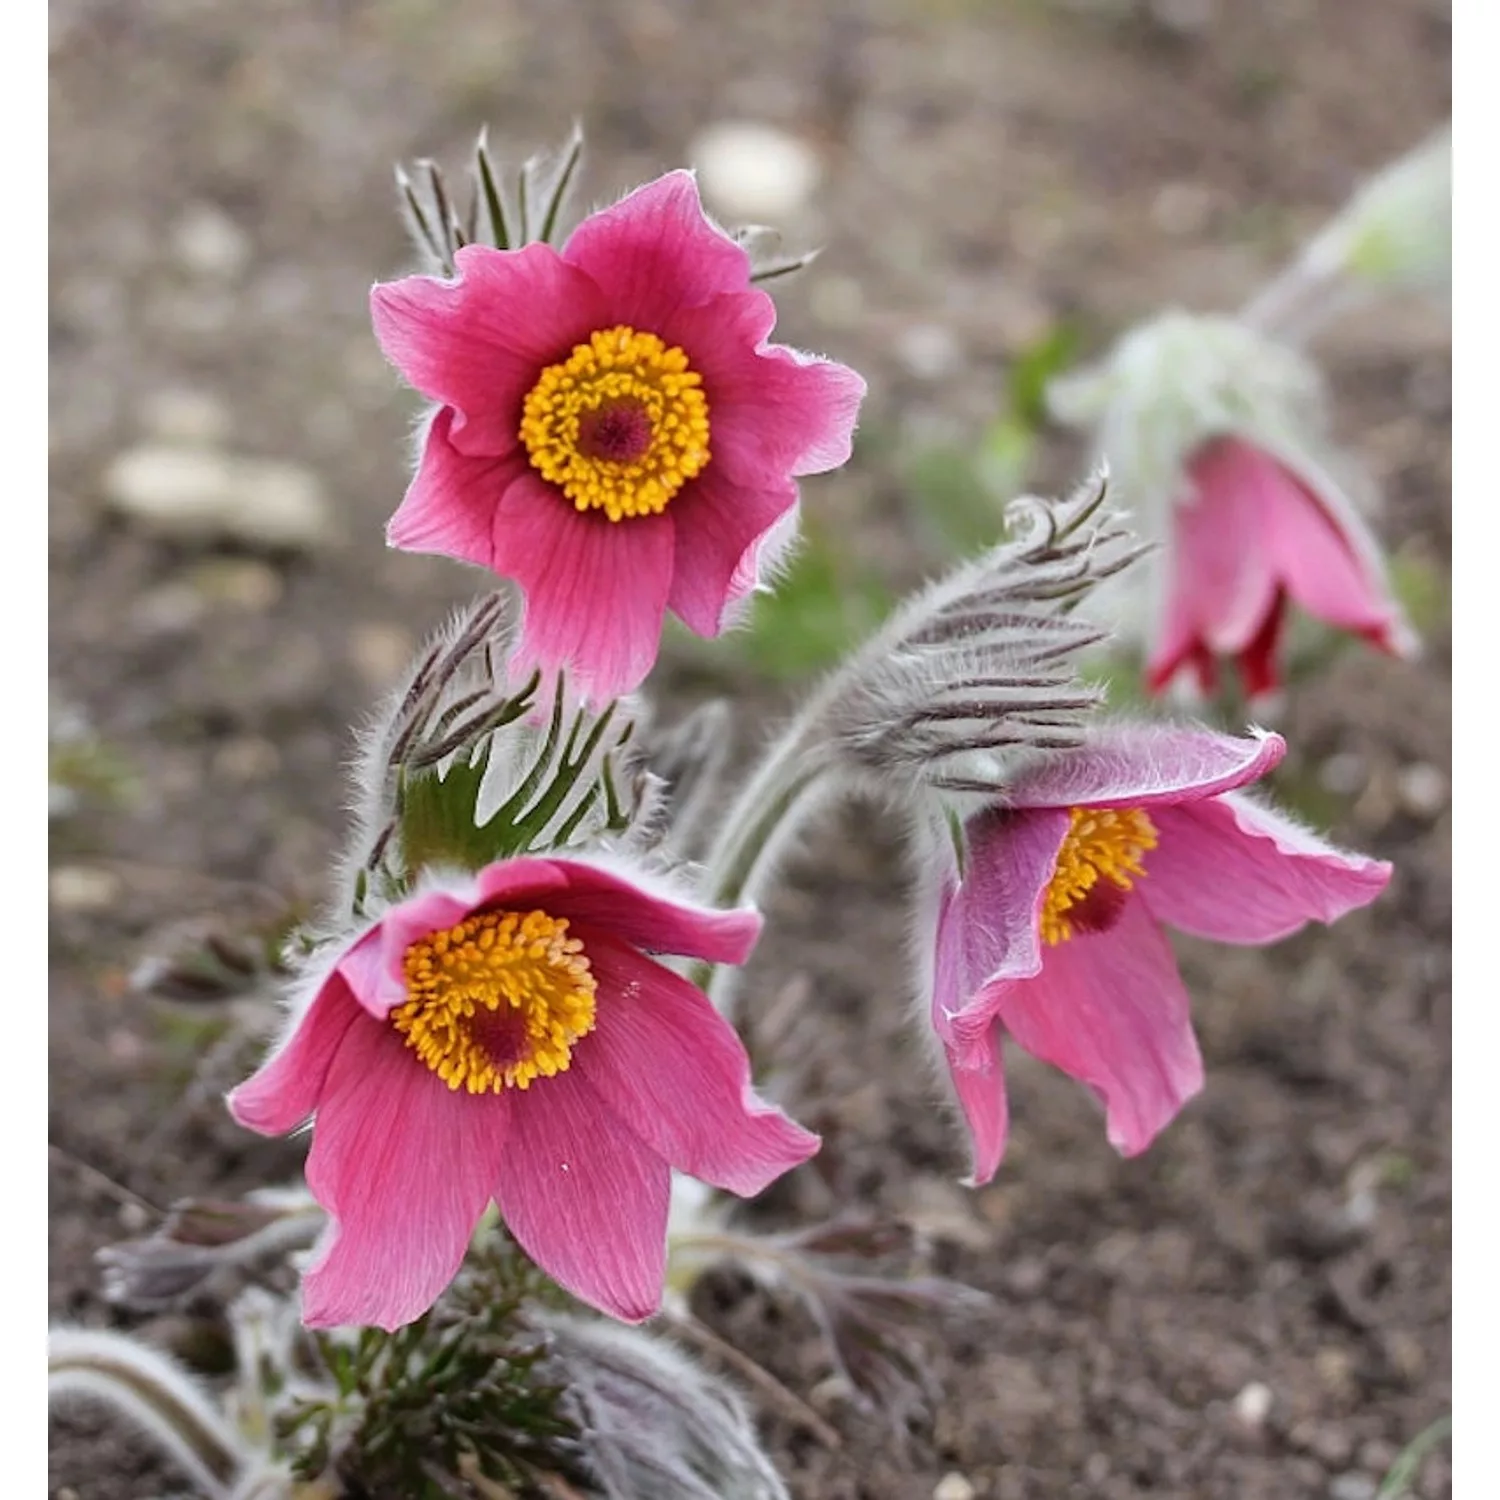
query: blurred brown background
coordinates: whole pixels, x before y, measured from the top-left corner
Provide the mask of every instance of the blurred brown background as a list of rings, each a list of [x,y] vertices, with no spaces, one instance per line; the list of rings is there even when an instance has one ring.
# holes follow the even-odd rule
[[[410,267],[390,165],[426,154],[459,169],[480,124],[512,160],[586,126],[585,205],[696,159],[709,203],[725,221],[768,219],[824,255],[779,293],[781,339],[856,364],[872,385],[859,448],[848,471],[804,484],[805,510],[862,573],[903,589],[942,561],[912,455],[980,440],[1013,365],[1064,320],[1085,357],[1164,304],[1233,310],[1370,171],[1424,136],[1448,114],[1449,6],[1429,0],[874,0],[870,3],[583,0],[54,0],[51,15],[51,665],[54,761],[52,895],[52,1314],[108,1322],[91,1255],[184,1192],[226,1192],[296,1175],[297,1148],[238,1133],[194,1070],[223,1025],[132,994],[130,967],[184,916],[241,922],[315,895],[340,824],[349,729],[477,574],[384,550],[381,527],[403,491],[413,406],[369,334],[367,287]],[[1014,1144],[994,1186],[967,1193],[959,1138],[901,1024],[908,997],[893,918],[902,883],[893,845],[868,818],[842,820],[807,848],[754,980],[767,1002],[800,985],[820,1039],[788,1102],[829,1144],[767,1211],[783,1220],[856,1204],[914,1215],[929,1236],[931,1265],[996,1295],[996,1320],[928,1341],[943,1403],[899,1433],[849,1406],[801,1314],[728,1277],[705,1288],[704,1314],[819,1408],[844,1437],[835,1451],[772,1416],[765,1429],[799,1500],[1222,1496],[1369,1500],[1400,1447],[1448,1407],[1448,644],[1441,599],[1428,613],[1422,666],[1345,652],[1289,706],[1286,795],[1341,839],[1397,861],[1397,879],[1379,907],[1265,953],[1182,948],[1210,1073],[1207,1091],[1143,1160],[1116,1159],[1086,1098],[1042,1069],[1014,1068]],[[1384,539],[1440,596],[1449,554],[1448,331],[1440,315],[1414,305],[1337,328],[1320,346],[1336,392],[1339,432],[1384,490]],[[155,1495],[174,1480],[99,1418],[55,1422],[52,1493],[104,1500]],[[727,650],[672,654],[661,677],[675,700],[731,691],[752,744],[789,687]],[[1053,489],[1078,476],[1088,456],[1067,434],[1045,432],[1029,480]],[[1423,1500],[1449,1493],[1441,1452],[1416,1480]],[[723,130],[737,120],[774,129],[768,140]]]

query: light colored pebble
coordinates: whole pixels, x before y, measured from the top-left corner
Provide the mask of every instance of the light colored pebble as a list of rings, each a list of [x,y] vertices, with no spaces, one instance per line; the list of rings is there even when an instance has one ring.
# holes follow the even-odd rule
[[[205,560],[193,569],[190,575],[191,585],[198,595],[207,602],[225,605],[251,613],[264,613],[279,603],[284,592],[284,584],[280,573],[266,563],[250,558],[216,557]]]
[[[1448,803],[1448,781],[1441,770],[1425,762],[1419,762],[1404,767],[1398,777],[1398,795],[1403,809],[1413,816],[1431,818],[1441,812]]]
[[[776,223],[794,215],[807,204],[821,177],[821,166],[814,148],[791,133],[767,123],[748,120],[726,120],[707,127],[693,143],[688,154],[698,169],[702,189],[711,206],[729,218]]]
[[[1262,1382],[1254,1381],[1246,1384],[1234,1399],[1233,1408],[1236,1418],[1251,1429],[1258,1429],[1263,1425],[1269,1415],[1274,1399],[1272,1389]]]
[[[1340,796],[1352,796],[1361,790],[1368,781],[1369,771],[1365,759],[1357,753],[1342,750],[1331,755],[1322,763],[1319,772],[1319,780],[1326,790]]]
[[[330,539],[331,517],[323,488],[317,477],[305,468],[282,462],[250,458],[217,451],[148,443],[123,452],[111,463],[104,477],[105,497],[113,509],[151,531],[178,539],[228,539],[277,548],[312,549]]]
[[[1328,1487],[1328,1500],[1373,1500],[1379,1490],[1374,1479],[1367,1475],[1355,1472],[1346,1472],[1333,1478]]]
[[[248,266],[253,248],[248,237],[227,213],[211,203],[199,202],[190,205],[172,226],[171,239],[172,250],[181,264],[191,272],[208,278],[228,280],[238,277]]]
[[[84,865],[62,865],[51,870],[49,878],[49,891],[52,903],[63,910],[83,912],[104,910],[113,904],[121,893],[121,881],[112,871]]]
[[[954,1471],[944,1475],[933,1490],[933,1500],[973,1500],[977,1492],[972,1482],[964,1474]]]

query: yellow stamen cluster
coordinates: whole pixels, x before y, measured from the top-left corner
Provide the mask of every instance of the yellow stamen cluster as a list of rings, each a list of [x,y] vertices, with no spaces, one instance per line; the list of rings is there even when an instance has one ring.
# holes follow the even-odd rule
[[[409,1001],[391,1012],[391,1021],[420,1059],[452,1089],[478,1094],[514,1087],[525,1090],[537,1076],[550,1077],[570,1067],[572,1045],[594,1028],[596,983],[581,941],[567,936],[568,921],[533,912],[488,912],[409,944],[404,962]]]
[[[560,487],[578,510],[603,509],[611,521],[661,512],[681,486],[702,471],[710,459],[708,405],[700,376],[680,347],[667,347],[658,336],[621,325],[592,333],[588,342],[576,346],[566,361],[547,367],[525,399],[519,433],[533,467],[548,481]],[[594,441],[597,425],[613,416],[629,426],[629,438]]]
[[[1072,938],[1076,925],[1066,914],[1085,901],[1103,876],[1121,890],[1130,890],[1135,878],[1146,874],[1140,859],[1159,842],[1156,831],[1148,815],[1141,809],[1101,809],[1075,806],[1070,809],[1070,825],[1059,852],[1055,872],[1046,891],[1040,926],[1042,938],[1051,946]]]

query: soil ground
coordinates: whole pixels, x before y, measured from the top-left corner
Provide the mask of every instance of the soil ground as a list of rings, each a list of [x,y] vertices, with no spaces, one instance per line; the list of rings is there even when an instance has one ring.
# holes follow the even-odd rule
[[[806,484],[804,500],[896,587],[930,567],[896,457],[912,432],[976,433],[997,402],[1004,365],[1061,314],[1079,323],[1089,349],[1166,303],[1232,309],[1365,173],[1424,135],[1448,113],[1449,7],[1429,0],[1219,0],[1186,32],[1128,4],[623,0],[269,0],[252,8],[182,0],[54,0],[52,66],[51,672],[55,710],[85,719],[120,772],[114,791],[53,824],[50,1312],[67,1321],[121,1322],[101,1300],[93,1254],[175,1197],[293,1177],[296,1149],[236,1131],[215,1102],[187,1103],[200,1033],[127,989],[129,967],[179,918],[244,915],[273,898],[311,901],[340,826],[348,732],[416,643],[476,581],[446,562],[387,553],[380,532],[403,487],[410,405],[369,334],[365,290],[408,264],[388,176],[391,162],[429,153],[456,165],[480,122],[505,155],[557,140],[576,115],[588,128],[587,195],[602,199],[684,158],[697,131],[726,116],[769,118],[814,144],[825,183],[791,231],[826,253],[781,295],[781,338],[855,363],[871,380],[866,443],[846,473]],[[993,1187],[963,1190],[961,1142],[908,1031],[897,848],[868,818],[838,817],[807,843],[751,981],[751,1004],[805,984],[821,1038],[789,1104],[828,1144],[773,1206],[783,1216],[851,1203],[913,1214],[927,1226],[935,1268],[995,1295],[996,1317],[927,1341],[942,1404],[898,1434],[840,1399],[810,1324],[728,1277],[706,1288],[707,1316],[825,1413],[843,1439],[833,1450],[768,1414],[766,1432],[798,1500],[927,1500],[948,1474],[993,1498],[1370,1497],[1401,1446],[1450,1408],[1449,643],[1439,620],[1419,666],[1347,651],[1288,705],[1282,726],[1335,838],[1395,861],[1396,879],[1378,907],[1262,952],[1181,946],[1209,1075],[1207,1089],[1144,1158],[1118,1160],[1083,1093],[1040,1068],[1013,1063],[1013,1145]],[[317,474],[337,517],[332,546],[270,555],[153,537],[107,512],[102,478],[113,457],[168,421],[207,421],[182,391],[209,398],[230,429],[207,439]],[[1341,434],[1381,484],[1388,546],[1446,571],[1450,551],[1447,329],[1416,310],[1340,331],[1324,345]],[[52,1424],[51,1494],[133,1500],[181,1486],[143,1447],[102,1419],[73,1414]],[[787,693],[747,677],[731,681],[748,744]],[[1047,442],[1040,483],[1067,485],[1086,455],[1061,433]],[[1443,1450],[1421,1468],[1414,1493],[1438,1500],[1451,1485]],[[667,662],[667,688],[698,691],[699,668]]]

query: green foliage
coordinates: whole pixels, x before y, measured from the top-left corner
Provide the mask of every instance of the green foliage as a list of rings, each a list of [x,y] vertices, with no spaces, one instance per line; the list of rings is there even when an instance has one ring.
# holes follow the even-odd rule
[[[55,734],[49,737],[48,762],[49,787],[54,805],[65,811],[87,804],[121,807],[129,803],[135,791],[137,778],[135,770],[122,753],[94,735],[80,734]]]
[[[1070,323],[1054,324],[1016,354],[1006,374],[999,410],[972,447],[958,444],[929,444],[910,454],[902,467],[914,498],[919,524],[931,529],[946,555],[969,555],[998,541],[1004,505],[1027,490],[1034,470],[1039,437],[1047,421],[1045,391],[1049,382],[1073,361],[1080,338]]]
[[[542,1486],[548,1477],[579,1481],[585,1473],[578,1457],[579,1430],[565,1409],[565,1394],[546,1362],[545,1344],[522,1316],[526,1304],[558,1301],[560,1294],[497,1229],[472,1251],[458,1279],[429,1314],[392,1333],[365,1327],[352,1336],[315,1334],[313,1344],[337,1395],[331,1399],[294,1399],[279,1422],[278,1437],[290,1452],[297,1477],[312,1481],[333,1466],[349,1495],[437,1500],[482,1493],[466,1480],[476,1475],[510,1488],[519,1498],[557,1492]]]
[[[397,798],[400,844],[407,881],[424,867],[443,864],[476,870],[495,860],[564,847],[582,822],[602,801],[607,831],[622,831],[630,817],[617,787],[609,750],[598,756],[617,713],[613,702],[596,716],[581,708],[567,718],[560,677],[546,734],[510,796],[484,823],[478,821],[478,797],[497,744],[493,738],[485,739],[479,749],[440,771],[437,766],[402,778]],[[629,724],[611,740],[611,750],[621,750],[632,734]]]
[[[1413,551],[1401,551],[1392,556],[1389,565],[1392,586],[1416,631],[1426,636],[1446,625],[1451,617],[1451,575],[1436,560]]]
[[[803,544],[787,574],[780,580],[774,592],[758,594],[754,601],[749,629],[732,638],[744,662],[762,676],[775,680],[800,680],[834,664],[882,621],[895,602],[891,591],[871,569],[832,544],[814,522],[805,520]]]
[[[1439,1443],[1451,1440],[1452,1416],[1447,1414],[1434,1422],[1415,1437],[1400,1454],[1383,1481],[1375,1500],[1404,1500],[1410,1493],[1424,1459]]]

